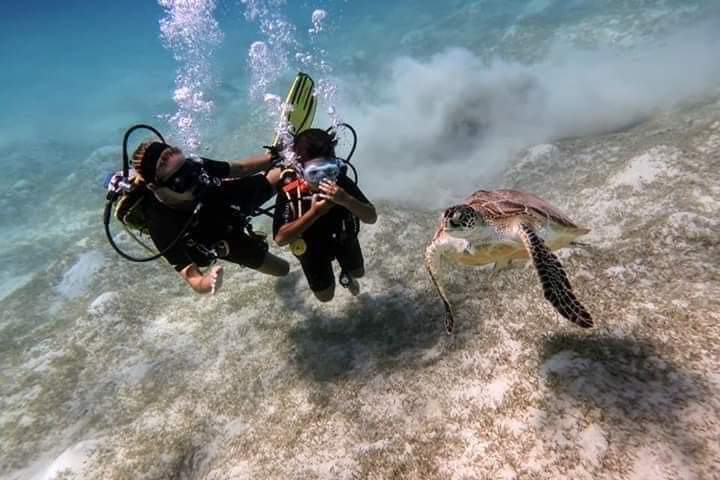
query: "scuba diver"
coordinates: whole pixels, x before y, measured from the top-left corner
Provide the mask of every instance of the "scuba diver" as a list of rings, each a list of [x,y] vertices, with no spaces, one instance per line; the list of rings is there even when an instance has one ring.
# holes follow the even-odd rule
[[[186,158],[180,149],[167,144],[163,140],[140,143],[132,156],[132,165],[135,171],[134,188],[142,198],[142,203],[132,203],[139,206],[145,229],[162,256],[168,261],[196,293],[214,293],[222,286],[223,266],[214,265],[204,273],[201,269],[207,267],[217,258],[249,267],[263,273],[279,277],[289,274],[289,264],[284,260],[268,252],[268,246],[263,237],[253,233],[248,220],[255,210],[274,196],[280,173],[279,168],[270,169],[278,159],[277,148],[271,147],[267,153],[253,155],[243,160],[229,162],[206,159]],[[117,217],[124,217],[121,210]],[[258,173],[267,169],[267,174]]]
[[[328,302],[334,297],[335,283],[332,261],[337,260],[341,267],[340,284],[354,295],[358,295],[360,287],[357,278],[364,276],[364,261],[358,238],[360,222],[371,224],[376,223],[377,217],[375,208],[353,181],[346,174],[346,164],[337,158],[335,152],[336,140],[334,135],[322,129],[309,128],[300,133],[294,138],[293,150],[296,156],[294,167],[283,171],[281,185],[276,201],[273,225],[274,240],[281,246],[290,245],[292,251],[299,259],[309,285],[318,300]]]

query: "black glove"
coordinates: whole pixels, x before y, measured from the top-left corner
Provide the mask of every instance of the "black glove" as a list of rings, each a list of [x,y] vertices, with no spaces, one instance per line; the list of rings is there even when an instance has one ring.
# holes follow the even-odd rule
[[[271,156],[272,164],[275,165],[282,160],[281,150],[282,152],[282,147],[281,143],[276,145],[269,146],[267,145],[263,146],[268,152]]]

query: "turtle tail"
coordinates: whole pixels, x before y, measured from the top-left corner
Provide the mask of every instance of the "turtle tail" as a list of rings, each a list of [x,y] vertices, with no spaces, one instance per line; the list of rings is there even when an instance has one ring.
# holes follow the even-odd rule
[[[452,334],[454,329],[454,317],[447,295],[442,287],[438,282],[434,267],[435,263],[438,259],[440,253],[437,248],[436,238],[427,246],[425,253],[425,265],[434,286],[441,298],[446,312],[445,319],[445,326],[448,334]]]

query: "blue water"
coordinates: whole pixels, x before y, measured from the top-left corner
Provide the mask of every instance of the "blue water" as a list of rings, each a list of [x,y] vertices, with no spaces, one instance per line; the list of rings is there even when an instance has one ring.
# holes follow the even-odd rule
[[[5,2],[0,20],[0,145],[3,170],[0,227],[6,230],[0,253],[10,271],[38,270],[64,245],[95,231],[102,194],[100,185],[107,172],[119,167],[119,146],[124,130],[134,123],[151,123],[180,145],[223,158],[238,157],[256,151],[272,137],[276,119],[263,100],[263,94],[284,95],[296,71],[303,70],[336,89],[335,95],[321,96],[317,125],[330,125],[329,107],[335,108],[337,118],[358,126],[365,188],[376,197],[433,208],[455,199],[456,191],[470,189],[497,173],[519,149],[553,138],[600,133],[628,125],[685,98],[706,92],[717,78],[718,8],[714,1],[646,1],[636,5],[625,2],[551,1],[436,1],[360,2],[346,1],[290,2],[261,0],[217,2],[187,1],[184,5],[214,5],[212,9],[183,20],[201,26],[188,43],[173,46],[164,41],[159,26],[173,8],[153,2]],[[189,110],[177,101],[178,75],[186,75],[193,92],[212,106],[203,112]],[[275,47],[263,71],[252,70],[248,51],[255,40]],[[431,174],[437,195],[433,201],[413,195]],[[320,30],[312,35],[312,14],[317,8],[327,11]],[[28,248],[25,240],[43,253],[11,261]],[[193,119],[192,130],[178,128],[178,118]],[[190,58],[193,45],[201,45],[205,54]],[[263,29],[263,22],[275,22],[273,30]],[[263,14],[249,19],[253,7]],[[277,31],[290,33],[283,42]],[[667,63],[681,65],[668,71]],[[468,171],[459,181],[458,170]]]
[[[238,158],[257,151],[272,138],[277,119],[264,100],[264,94],[284,96],[295,73],[303,69],[330,89],[320,99],[317,126],[329,126],[333,115],[356,126],[361,137],[357,158],[363,190],[384,204],[434,210],[492,182],[518,152],[533,145],[562,138],[598,135],[627,127],[673,108],[680,102],[715,94],[720,83],[720,10],[716,0],[593,1],[589,0],[419,0],[217,1],[185,0],[184,5],[215,5],[209,12],[186,16],[189,25],[203,26],[188,43],[173,46],[164,41],[159,26],[170,10],[153,1],[4,1],[0,13],[0,169],[0,301],[3,362],[18,368],[33,345],[62,337],[75,319],[87,317],[88,305],[107,290],[133,285],[140,291],[163,290],[173,311],[189,311],[188,318],[201,318],[204,308],[187,299],[186,287],[157,265],[144,270],[119,262],[106,244],[101,230],[102,178],[120,166],[120,143],[125,129],[136,123],[152,123],[177,144],[219,158]],[[58,454],[83,435],[35,434],[26,445],[7,433],[0,444],[12,450],[12,461],[0,461],[0,478],[34,478]],[[178,100],[179,75],[191,82],[191,92],[210,102],[207,111],[194,111]],[[266,69],[253,70],[248,51],[257,40],[275,47]],[[310,34],[314,10],[327,12],[319,31]],[[0,390],[3,404],[22,410],[22,401]],[[179,128],[177,118],[192,119],[192,129]],[[247,18],[253,4],[264,10],[260,17]],[[68,441],[44,455],[56,437]],[[215,21],[220,42],[210,41]],[[192,56],[193,48],[200,44],[205,54]],[[133,325],[136,317],[122,317],[123,324]],[[291,39],[275,36],[283,27]],[[263,21],[274,22],[272,31],[263,28]],[[21,470],[37,463],[32,474]]]
[[[52,2],[35,2],[30,6],[17,2],[6,4],[0,26],[0,57],[3,64],[0,121],[3,143],[43,139],[94,145],[86,139],[96,138],[95,146],[116,143],[119,134],[125,126],[137,121],[152,121],[155,115],[173,113],[172,88],[177,64],[160,42],[158,23],[164,11],[157,3],[136,1],[119,4],[112,2],[72,2],[62,5]],[[408,54],[423,58],[452,46],[469,48],[479,53],[498,46],[478,43],[504,31],[520,18],[530,1],[477,2],[470,16],[452,13],[474,2],[394,2],[389,7],[380,2],[294,2],[274,9],[296,28],[296,40],[301,49],[325,48],[337,75],[352,77],[380,71],[399,55]],[[218,117],[243,115],[243,111],[223,111],[228,99],[244,99],[247,89],[247,50],[253,40],[262,39],[257,23],[246,22],[243,16],[244,5],[234,2],[220,2],[214,13],[226,38],[216,50],[212,68],[219,85],[205,94],[220,101]],[[534,2],[550,5],[537,16],[555,28],[592,13],[601,14],[602,7],[593,7],[592,2],[575,1],[571,2]],[[311,43],[305,31],[310,25],[311,12],[317,8],[328,9],[326,30]],[[676,5],[703,7],[703,2],[656,2],[668,9]],[[624,8],[631,13],[637,13],[652,6],[654,2],[644,2],[643,6]],[[291,77],[297,66],[288,69],[284,81]],[[284,85],[277,84],[273,91],[281,93]],[[416,37],[407,35],[419,31],[423,34]]]

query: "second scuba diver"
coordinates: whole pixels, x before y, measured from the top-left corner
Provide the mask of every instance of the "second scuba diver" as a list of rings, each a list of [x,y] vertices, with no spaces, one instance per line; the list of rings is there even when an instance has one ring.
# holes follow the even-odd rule
[[[374,207],[354,182],[345,175],[345,167],[335,154],[336,141],[332,134],[320,129],[307,129],[296,136],[293,148],[297,157],[298,169],[283,172],[283,184],[277,197],[273,225],[274,239],[281,246],[290,245],[293,252],[299,259],[309,285],[316,297],[324,303],[334,298],[335,284],[332,261],[337,260],[341,268],[340,283],[354,295],[359,294],[359,284],[356,279],[364,276],[364,261],[358,238],[360,221],[370,224],[375,223],[377,215]]]
[[[258,154],[242,160],[229,162],[201,159],[186,158],[180,149],[164,143],[155,141],[142,143],[133,154],[132,163],[142,182],[146,199],[142,204],[142,211],[149,234],[160,252],[167,250],[164,257],[197,293],[215,293],[222,284],[223,268],[217,265],[202,273],[201,268],[208,267],[217,257],[274,276],[286,276],[290,265],[284,260],[268,252],[268,247],[263,238],[252,233],[246,220],[254,210],[273,197],[280,177],[279,169],[272,170],[266,175],[257,173],[271,167],[277,158],[275,153]],[[204,205],[197,211],[198,202]]]

